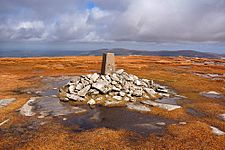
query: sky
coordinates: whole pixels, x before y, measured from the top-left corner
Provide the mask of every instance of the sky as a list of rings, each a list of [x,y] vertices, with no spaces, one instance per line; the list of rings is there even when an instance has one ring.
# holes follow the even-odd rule
[[[166,50],[189,49],[210,52],[225,53],[225,0],[0,0],[0,50],[48,50],[88,50],[104,48],[124,48],[146,50]]]

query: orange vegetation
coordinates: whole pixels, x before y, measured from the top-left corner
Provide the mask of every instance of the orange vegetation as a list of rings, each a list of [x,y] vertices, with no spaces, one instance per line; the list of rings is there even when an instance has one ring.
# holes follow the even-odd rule
[[[167,130],[164,136],[149,135],[146,139],[134,133],[123,130],[115,130],[103,128],[77,133],[72,133],[57,123],[51,120],[51,125],[44,125],[36,131],[25,133],[21,136],[13,133],[9,133],[4,136],[0,136],[0,149],[152,149],[224,149],[225,145],[225,136],[216,136],[212,134],[209,125],[216,126],[225,132],[225,123],[217,118],[217,115],[225,112],[224,104],[225,100],[214,100],[201,96],[199,93],[203,91],[216,91],[225,95],[225,80],[212,80],[194,75],[195,72],[202,73],[210,73],[225,74],[225,66],[213,65],[205,65],[204,61],[225,62],[224,60],[203,59],[197,58],[173,57],[139,56],[117,56],[116,59],[117,68],[124,68],[126,72],[131,73],[143,78],[152,79],[157,82],[170,87],[176,91],[180,95],[186,96],[190,103],[184,104],[182,109],[169,112],[157,108],[153,108],[151,114],[153,114],[181,121],[187,121],[187,125],[170,125]],[[10,118],[9,122],[1,127],[6,129],[16,124],[21,124],[26,123],[27,118],[19,116],[16,110],[24,104],[31,95],[18,93],[16,89],[41,86],[40,80],[42,76],[78,75],[92,73],[100,70],[101,64],[101,57],[93,56],[79,56],[74,57],[55,57],[49,58],[45,57],[39,58],[0,58],[0,99],[14,97],[18,100],[6,107],[0,109],[0,122]],[[206,114],[206,117],[198,117],[187,114],[186,108],[193,108]]]

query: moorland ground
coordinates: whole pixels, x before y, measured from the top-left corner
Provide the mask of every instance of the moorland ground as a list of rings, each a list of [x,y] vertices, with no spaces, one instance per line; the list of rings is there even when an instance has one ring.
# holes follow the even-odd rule
[[[25,58],[0,58],[0,99],[7,98],[16,98],[17,100],[8,106],[0,108],[0,123],[9,118],[9,121],[0,127],[1,129],[8,130],[8,133],[1,134],[0,139],[0,149],[152,149],[224,149],[225,145],[225,136],[217,136],[211,133],[210,125],[217,127],[225,132],[225,122],[218,118],[218,114],[225,113],[225,99],[216,100],[204,97],[198,93],[205,91],[215,91],[225,95],[225,82],[224,77],[214,80],[197,75],[194,73],[203,74],[216,74],[225,75],[225,60],[197,58],[175,57],[139,56],[116,56],[116,64],[117,68],[124,68],[126,72],[134,74],[142,78],[151,79],[163,85],[166,85],[173,89],[179,94],[187,97],[188,103],[183,104],[181,109],[169,112],[156,108],[152,108],[151,114],[162,116],[168,118],[187,122],[187,125],[171,125],[167,127],[166,133],[162,136],[158,136],[151,134],[147,137],[143,137],[135,133],[124,130],[116,130],[104,128],[93,129],[77,133],[71,133],[69,128],[66,128],[53,120],[51,122],[40,127],[36,130],[23,131],[19,134],[13,130],[16,125],[25,125],[32,118],[22,116],[16,111],[33,95],[25,93],[19,93],[17,89],[33,88],[43,86],[40,78],[48,76],[70,76],[86,74],[100,71],[101,63],[101,57],[95,56],[78,56],[74,57],[55,57]],[[186,113],[188,108],[192,108],[206,115],[203,118]]]

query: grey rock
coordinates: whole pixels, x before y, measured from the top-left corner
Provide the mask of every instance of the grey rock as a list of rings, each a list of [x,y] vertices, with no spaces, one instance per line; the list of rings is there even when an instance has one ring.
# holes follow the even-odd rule
[[[95,105],[96,104],[95,100],[91,99],[86,103],[89,105]]]
[[[69,93],[74,94],[75,93],[76,85],[75,84],[71,84],[68,89],[69,89]]]
[[[168,93],[168,90],[166,89],[157,88],[156,91],[162,93]]]
[[[141,90],[135,90],[132,95],[134,96],[141,97],[143,95],[143,91]]]
[[[105,101],[105,106],[111,106],[118,105],[122,102],[120,101]]]
[[[99,93],[99,91],[95,89],[90,89],[89,92],[90,93],[94,95],[98,95]]]
[[[125,96],[125,92],[121,91],[119,93],[120,96],[124,97]]]
[[[141,81],[137,80],[134,81],[135,85],[139,86],[142,85]]]
[[[115,91],[119,92],[120,90],[120,89],[114,86],[113,85],[112,90]]]
[[[80,101],[84,101],[84,98],[81,97],[77,95],[73,94],[67,94],[69,93],[66,94],[67,98],[71,99],[69,100]]]
[[[128,101],[126,102],[130,101],[130,98],[129,97],[125,97],[124,100],[124,101]]]
[[[124,69],[120,69],[115,72],[120,75],[124,72]]]
[[[111,76],[111,78],[114,82],[115,81],[119,82],[120,79],[119,79],[115,73],[114,72]]]
[[[113,82],[112,81],[109,75],[106,75],[105,77],[109,82]]]
[[[170,111],[180,108],[182,107],[178,105],[164,104],[160,103],[149,100],[145,100],[147,101],[142,101],[143,104],[145,104],[157,107]]]
[[[90,79],[94,82],[96,82],[99,77],[100,76],[96,73],[94,73],[91,77]]]
[[[20,114],[24,116],[32,116],[36,114],[36,113],[32,111],[33,108],[32,103],[38,98],[35,97],[33,97],[29,99],[20,109]]]
[[[120,101],[122,100],[122,97],[120,96],[113,96],[113,99]]]
[[[112,88],[113,87],[110,87],[109,83],[105,81],[101,80],[103,81],[99,81],[97,82],[92,84],[92,87],[96,89],[105,94],[105,93],[109,92]]]
[[[135,110],[145,112],[150,112],[151,110],[151,109],[141,104],[137,104],[129,103],[128,105],[127,103],[127,108],[133,110]]]
[[[219,136],[225,135],[225,132],[224,132],[217,128],[212,126],[210,126],[211,129],[213,134]]]
[[[157,122],[156,125],[163,126],[167,125],[166,124],[165,122]]]
[[[78,95],[84,97],[88,92],[91,87],[91,85],[88,85],[85,87],[79,91],[78,90]]]
[[[76,87],[77,90],[81,90],[83,88],[83,84],[82,83],[78,83]]]
[[[153,90],[155,89],[148,88],[144,88],[145,92],[149,94],[151,97],[156,97],[154,96],[158,93]]]
[[[116,85],[118,83],[116,81],[112,81],[111,83],[112,85]]]
[[[8,98],[6,99],[0,99],[0,108],[3,107],[4,107],[10,104],[15,101],[16,101],[16,98]]]

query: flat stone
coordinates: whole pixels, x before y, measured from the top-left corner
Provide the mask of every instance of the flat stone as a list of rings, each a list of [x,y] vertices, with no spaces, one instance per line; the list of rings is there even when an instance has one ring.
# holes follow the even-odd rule
[[[113,106],[121,104],[121,101],[105,101],[105,106]]]
[[[85,87],[79,91],[78,90],[78,95],[84,97],[88,92],[91,87],[91,85],[88,85]]]
[[[29,99],[20,109],[20,114],[24,116],[35,116],[33,115],[37,114],[32,111],[33,107],[32,104],[36,99],[36,97],[33,97]]]
[[[142,85],[141,81],[137,80],[134,81],[135,85],[139,86]]]
[[[180,125],[186,125],[188,123],[184,122],[179,122]]]
[[[213,134],[219,136],[225,135],[225,132],[224,132],[217,128],[212,126],[210,126],[211,129]]]
[[[145,100],[147,101],[142,101],[143,104],[151,105],[152,106],[157,107],[170,111],[180,108],[181,108],[181,106],[168,104],[164,104],[156,102],[149,100]]]
[[[119,92],[120,90],[120,89],[114,86],[113,85],[112,90],[115,91]]]
[[[71,99],[69,100],[79,101],[83,101],[85,99],[77,95],[73,94],[67,94],[69,93],[66,94],[67,98]]]
[[[122,97],[120,96],[113,96],[113,99],[120,101],[122,100]]]
[[[145,92],[149,94],[150,96],[154,98],[157,93],[157,92],[154,91],[154,89],[148,88],[144,88]]]
[[[70,90],[68,91],[72,94],[76,93],[75,92],[76,87],[75,84],[71,84],[68,89]]]
[[[166,124],[165,122],[157,122],[156,125],[163,126],[167,125]]]
[[[83,88],[83,84],[82,83],[78,83],[76,87],[77,90],[81,90]]]
[[[143,91],[141,90],[135,90],[132,95],[135,96],[139,97],[143,95]]]
[[[120,96],[124,97],[125,96],[125,92],[121,91],[119,92]]]
[[[120,79],[119,79],[115,73],[114,72],[111,76],[111,78],[114,82],[115,81],[119,82]]]
[[[120,69],[115,72],[120,75],[124,72],[124,69]]]
[[[97,82],[92,84],[92,87],[96,89],[105,94],[106,93],[110,91],[111,89],[111,87],[109,87],[109,83],[104,81],[99,81]]]
[[[201,95],[209,98],[213,98],[217,99],[224,98],[224,97],[225,96],[220,93],[214,91],[210,91],[208,92],[204,92],[200,93]]]
[[[176,97],[172,97],[174,98],[164,98],[155,100],[155,102],[160,102],[161,103],[168,104],[177,105],[177,101],[181,99],[182,98]]]
[[[124,100],[124,101],[128,101],[126,102],[130,101],[130,98],[129,97],[125,97]]]
[[[95,73],[89,78],[94,82],[96,82],[99,77],[100,76],[96,73]]]
[[[150,112],[151,110],[151,109],[141,104],[137,104],[129,103],[128,105],[127,103],[127,108],[133,110],[144,112]]]
[[[8,98],[6,99],[0,99],[0,108],[3,107],[4,107],[10,104],[15,101],[16,101],[16,98]]]
[[[88,101],[87,104],[90,105],[95,105],[96,104],[95,100],[92,99]]]

